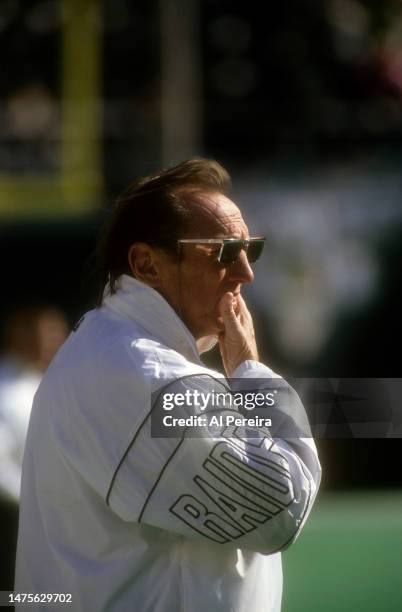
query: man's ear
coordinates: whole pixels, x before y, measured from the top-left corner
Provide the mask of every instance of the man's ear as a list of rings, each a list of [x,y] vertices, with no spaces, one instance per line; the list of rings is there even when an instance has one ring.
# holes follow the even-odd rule
[[[149,245],[145,243],[134,243],[130,248],[128,252],[128,261],[133,277],[154,288],[158,288],[160,284],[160,267],[156,251]]]

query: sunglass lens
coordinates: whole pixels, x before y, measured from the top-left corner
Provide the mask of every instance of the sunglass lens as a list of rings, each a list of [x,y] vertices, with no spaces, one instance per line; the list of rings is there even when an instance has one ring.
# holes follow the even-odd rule
[[[256,239],[250,241],[247,252],[247,256],[249,263],[253,263],[259,259],[262,253],[264,246],[264,242],[266,242],[262,239]]]
[[[243,243],[241,240],[237,241],[234,240],[229,242],[225,242],[223,245],[220,258],[220,262],[224,264],[230,264],[235,262],[241,251]]]

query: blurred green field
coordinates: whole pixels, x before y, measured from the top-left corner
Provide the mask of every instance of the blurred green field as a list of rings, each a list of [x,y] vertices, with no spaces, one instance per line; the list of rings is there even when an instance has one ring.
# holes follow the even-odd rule
[[[308,522],[296,543],[283,554],[284,583],[283,612],[402,612],[402,491],[386,491],[388,492],[328,493],[320,494]]]

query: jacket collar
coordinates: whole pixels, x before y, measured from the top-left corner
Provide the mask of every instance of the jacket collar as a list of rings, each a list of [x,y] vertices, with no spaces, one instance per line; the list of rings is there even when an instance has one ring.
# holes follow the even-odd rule
[[[157,291],[127,275],[124,274],[118,278],[116,294],[110,295],[107,284],[104,294],[103,306],[126,316],[140,325],[143,329],[169,347],[175,350],[194,363],[201,364],[199,353],[212,347],[215,342],[211,339],[203,339],[197,343],[188,329],[169,304]]]

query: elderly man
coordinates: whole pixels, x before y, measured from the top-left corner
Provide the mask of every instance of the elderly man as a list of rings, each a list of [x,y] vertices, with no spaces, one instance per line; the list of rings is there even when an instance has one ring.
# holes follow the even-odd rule
[[[273,437],[267,427],[227,421],[212,427],[205,415],[241,416],[239,404],[205,411],[189,398],[200,397],[206,388],[211,397],[225,388],[230,398],[255,385],[268,396],[269,381],[281,380],[259,360],[251,316],[241,295],[242,284],[254,280],[251,265],[261,254],[264,238],[252,238],[238,208],[227,196],[229,181],[226,171],[215,161],[194,159],[136,182],[118,199],[98,246],[106,286],[98,307],[84,316],[49,367],[34,401],[24,463],[15,591],[27,593],[62,593],[77,611],[195,612],[200,611],[272,612],[280,610],[282,586],[281,551],[295,540],[313,504],[320,478],[320,468],[313,440],[307,437],[281,435],[280,426]],[[177,399],[178,415],[203,418],[197,427],[181,427],[173,436],[160,430],[154,420],[164,411],[162,401],[166,388]],[[203,365],[199,355],[218,341],[227,378]],[[292,410],[305,416],[296,396]]]

